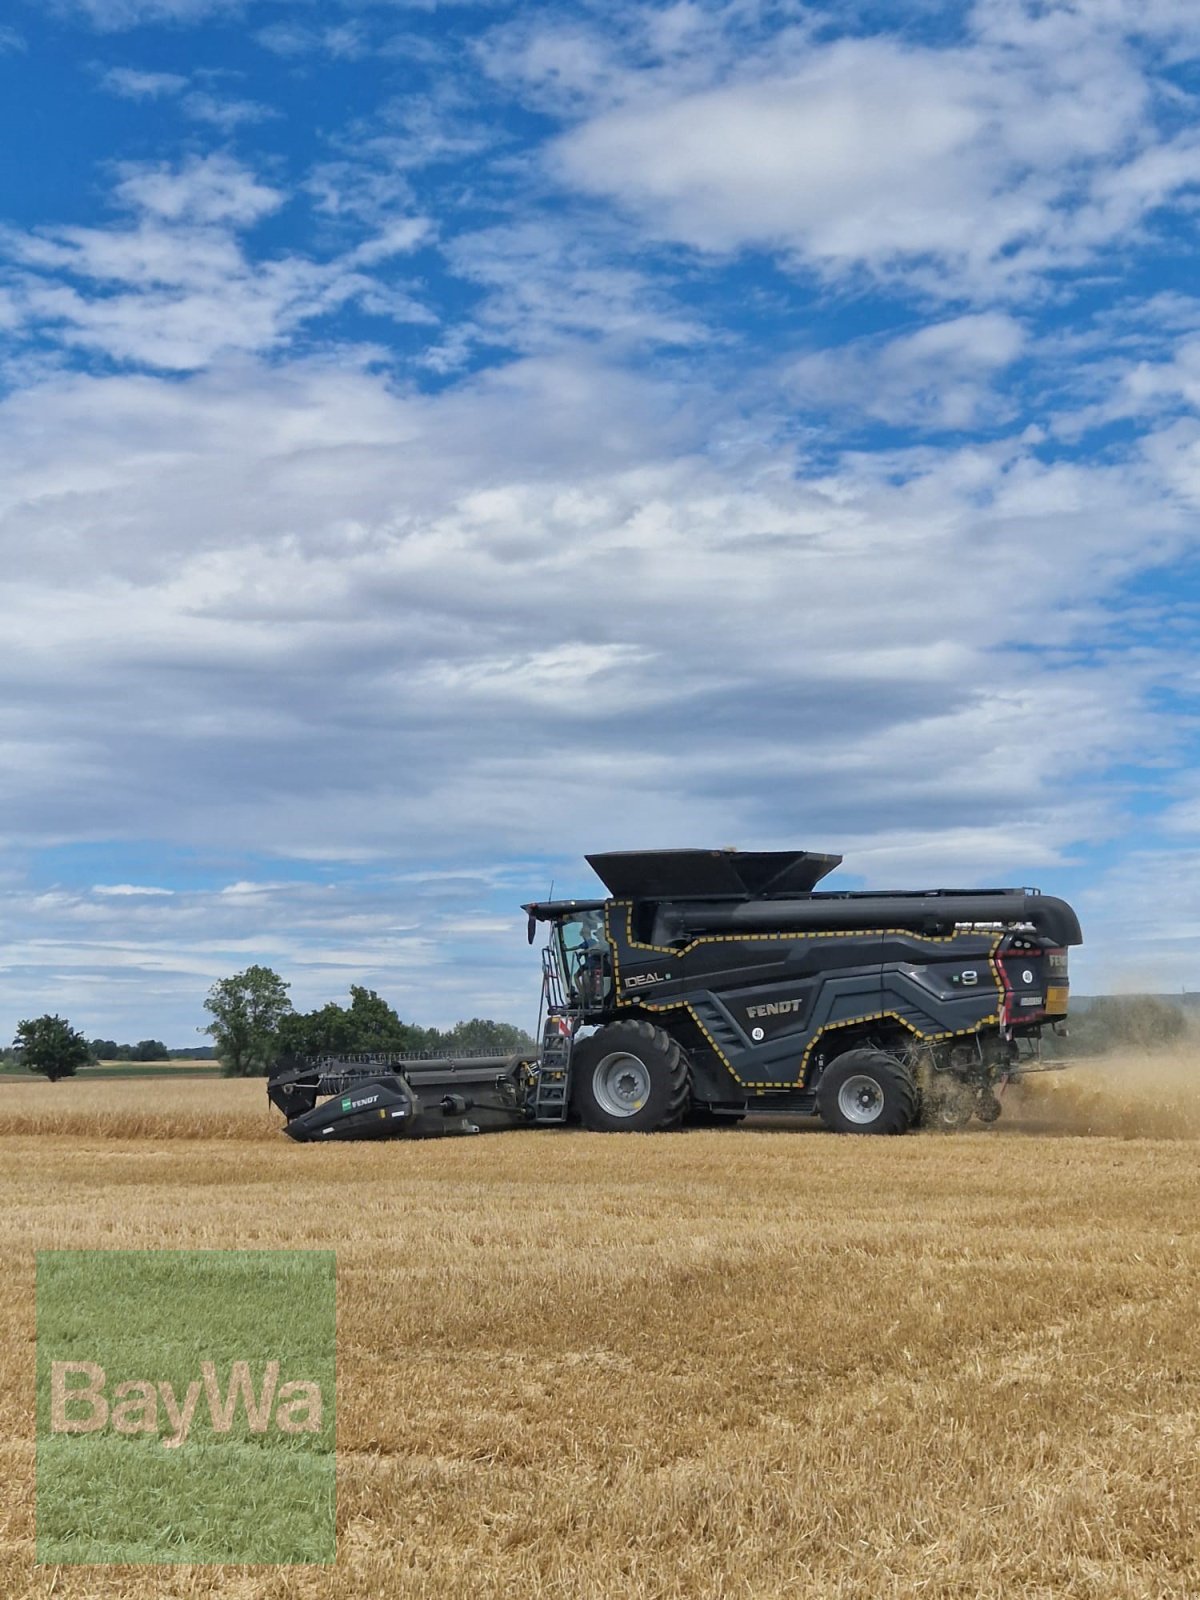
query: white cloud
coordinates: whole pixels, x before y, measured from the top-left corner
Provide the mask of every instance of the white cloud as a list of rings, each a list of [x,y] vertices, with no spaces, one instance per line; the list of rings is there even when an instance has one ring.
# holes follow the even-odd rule
[[[192,88],[190,78],[174,73],[148,72],[127,68],[115,67],[104,72],[100,79],[101,88],[125,98],[139,100],[172,96],[177,98],[181,111],[191,120],[211,125],[228,134],[242,126],[269,120],[280,114],[272,108],[257,101],[223,97],[206,88]],[[216,158],[210,157],[206,165],[211,169]]]
[[[136,99],[153,98],[180,93],[188,86],[188,77],[176,73],[150,72],[121,67],[113,67],[103,73],[100,80],[102,88],[126,98]]]
[[[683,313],[651,274],[624,263],[612,240],[591,236],[583,229],[547,221],[497,227],[458,235],[446,244],[447,261],[459,276],[484,286],[488,293],[471,324],[457,324],[447,345],[430,358],[436,366],[455,351],[464,358],[473,344],[492,342],[527,351],[549,350],[580,338],[601,340],[618,349],[648,344],[686,346],[701,344],[709,336],[698,320]]]
[[[428,242],[433,229],[429,218],[409,216],[395,219],[385,224],[378,234],[353,249],[346,258],[354,266],[372,266],[409,252]]]
[[[336,880],[322,884],[282,881],[245,884],[241,894],[195,889],[165,897],[128,896],[115,904],[85,893],[61,890],[39,894],[20,887],[0,886],[0,912],[11,932],[0,949],[0,1011],[14,1019],[43,1010],[65,1011],[89,1036],[164,1037],[172,1047],[200,1044],[203,996],[212,982],[259,960],[272,965],[290,980],[292,1001],[302,1011],[336,998],[345,1004],[352,982],[377,987],[412,1022],[443,1026],[480,1013],[534,1026],[538,989],[537,953],[527,948],[517,886],[503,893],[498,916],[475,915],[471,896],[487,891],[486,883],[432,884]]]
[[[1078,895],[1078,907],[1090,947],[1087,957],[1092,992],[1138,992],[1167,993],[1179,989],[1200,990],[1200,851],[1172,839],[1168,848],[1135,848],[1096,877]]]
[[[681,415],[673,388],[575,357],[522,362],[438,396],[393,393],[381,379],[316,364],[236,368],[172,385],[146,378],[61,378],[0,408],[0,530],[13,552],[3,718],[10,827],[25,837],[161,833],[185,843],[330,858],[377,853],[413,861],[477,850],[482,833],[503,854],[536,852],[551,833],[564,851],[692,836],[752,839],[786,812],[804,836],[869,838],[882,816],[917,845],[970,821],[983,838],[998,818],[1028,859],[1051,860],[1081,829],[1073,784],[1112,760],[1132,761],[1162,737],[1143,699],[1163,662],[1106,656],[1121,634],[1102,606],[1149,559],[1182,547],[1191,524],[1135,466],[1045,466],[1021,443],[888,459],[855,458],[820,476],[785,451],[706,460],[704,409]],[[25,748],[53,752],[49,765],[26,767]],[[102,708],[127,706],[119,727]]]
[[[291,59],[317,54],[326,55],[335,60],[357,60],[367,54],[370,48],[366,31],[360,21],[352,20],[338,25],[314,27],[295,21],[278,22],[261,29],[254,35],[258,42],[274,54]]]
[[[887,340],[864,340],[806,356],[788,365],[785,379],[789,392],[807,409],[848,408],[889,423],[962,430],[1005,415],[1006,405],[993,388],[993,380],[1020,356],[1027,340],[1021,324],[1007,314],[988,312],[936,322]]]
[[[415,246],[429,226],[421,219],[401,219],[348,253],[323,262],[292,255],[257,261],[247,255],[236,234],[284,204],[284,196],[225,155],[191,160],[178,167],[124,167],[116,192],[118,199],[139,214],[131,226],[61,228],[38,234],[11,233],[0,242],[17,268],[6,292],[18,322],[67,346],[99,353],[120,362],[181,371],[203,366],[223,355],[275,349],[287,343],[301,326],[353,302],[394,321],[430,322],[433,316],[400,289],[373,277],[369,268]]]
[[[0,25],[0,54],[11,53],[24,53],[27,49],[27,44],[23,35],[14,28],[6,25]]]
[[[1195,136],[1154,133],[1151,80],[1119,34],[1075,18],[1072,27],[1016,44],[984,32],[960,46],[934,49],[882,36],[813,43],[727,67],[719,83],[680,88],[677,68],[629,68],[609,86],[609,102],[561,137],[552,153],[552,168],[570,186],[611,200],[636,216],[647,233],[713,253],[755,248],[779,252],[830,276],[863,269],[882,276],[904,274],[927,295],[1013,293],[1050,268],[1079,264],[1200,180]]]
[[[147,24],[164,23],[193,23],[211,15],[241,12],[246,0],[54,0],[59,9],[77,11],[99,31],[119,31]]]
[[[283,193],[260,182],[249,169],[224,154],[190,158],[179,166],[126,164],[116,190],[117,200],[167,222],[220,223],[236,227],[246,227],[277,210],[284,202]]]
[[[92,893],[102,896],[117,897],[172,896],[175,891],[170,888],[127,884],[103,885],[93,885]]]
[[[259,102],[242,99],[224,98],[207,91],[196,90],[184,96],[181,106],[185,114],[193,120],[208,124],[227,134],[232,133],[244,125],[250,125],[273,119],[279,115],[275,109]]]

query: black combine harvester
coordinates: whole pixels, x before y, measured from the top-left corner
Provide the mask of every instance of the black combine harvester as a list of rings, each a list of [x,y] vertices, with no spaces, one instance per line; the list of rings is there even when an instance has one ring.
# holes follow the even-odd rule
[[[1031,889],[901,892],[815,890],[842,857],[798,851],[677,850],[598,854],[587,858],[611,897],[527,904],[529,940],[544,923],[541,1049],[528,1055],[449,1060],[370,1056],[315,1059],[285,1064],[268,1082],[268,1096],[287,1118],[286,1134],[299,1141],[433,1136],[575,1121],[594,1131],[644,1131],[739,1122],[743,1117],[817,1115],[835,1132],[900,1134],[918,1123],[949,1128],[996,1120],[1006,1084],[1039,1068],[1041,1029],[1062,1026],[1068,1009],[1067,950],[1082,941],[1078,919],[1069,904]]]

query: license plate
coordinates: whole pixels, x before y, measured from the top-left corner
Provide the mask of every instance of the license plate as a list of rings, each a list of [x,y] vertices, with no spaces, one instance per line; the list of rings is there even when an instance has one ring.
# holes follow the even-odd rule
[[[1068,987],[1051,985],[1047,988],[1045,1010],[1049,1013],[1067,1014],[1068,1006]]]

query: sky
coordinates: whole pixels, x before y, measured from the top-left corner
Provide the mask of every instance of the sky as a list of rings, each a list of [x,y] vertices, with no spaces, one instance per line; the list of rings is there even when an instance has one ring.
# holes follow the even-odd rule
[[[94,1036],[200,1043],[208,985],[256,961],[276,967],[304,1009],[369,984],[423,1025],[483,1014],[532,1025],[538,984],[519,901],[598,892],[585,851],[689,845],[836,851],[844,887],[1035,885],[1075,903],[1085,929],[1072,974],[1079,990],[1200,988],[1200,287],[1200,23],[1193,0],[781,0],[511,4],[379,0],[9,0],[0,23],[0,752],[0,1032],[50,1009]]]

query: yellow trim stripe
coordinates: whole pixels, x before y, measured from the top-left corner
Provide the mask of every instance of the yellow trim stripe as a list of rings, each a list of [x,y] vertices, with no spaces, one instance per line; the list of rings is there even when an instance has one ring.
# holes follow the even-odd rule
[[[876,1011],[825,1023],[814,1034],[801,1055],[798,1078],[791,1080],[745,1080],[740,1076],[691,1003],[686,1001],[654,1002],[637,997],[631,1001],[647,1011],[661,1012],[682,1009],[688,1012],[723,1065],[740,1087],[746,1089],[795,1088],[804,1086],[809,1058],[822,1036],[832,1031],[890,1018],[921,1039],[933,1042],[959,1037],[971,1037],[1000,1020],[999,1011],[979,1020],[971,1029],[962,1034],[953,1030],[927,1034],[892,1009]],[[897,935],[929,943],[949,943],[960,938],[977,937],[965,929],[941,936],[916,934],[911,929],[895,928],[790,933],[701,936],[680,949],[643,944],[632,937],[632,903],[626,903],[626,942],[632,948],[681,958],[701,944],[758,941],[784,943],[799,940]],[[996,958],[1005,934],[992,934],[992,949],[987,958],[1000,997],[1005,993]],[[610,925],[610,909],[605,907],[605,933],[613,953],[615,989],[619,993],[621,986],[618,947]]]

